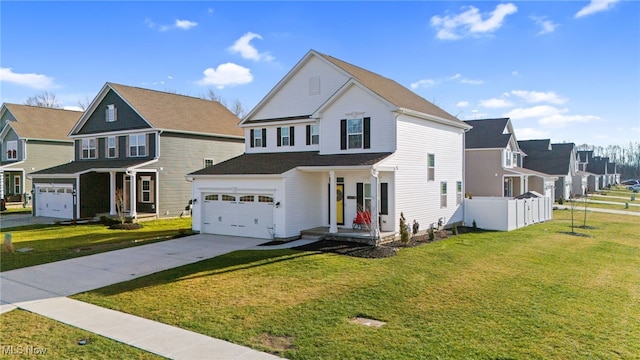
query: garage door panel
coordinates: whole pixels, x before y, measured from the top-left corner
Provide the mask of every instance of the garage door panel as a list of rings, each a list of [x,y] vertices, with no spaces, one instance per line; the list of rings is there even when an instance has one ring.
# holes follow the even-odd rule
[[[269,229],[273,227],[273,202],[259,202],[259,196],[254,194],[228,195],[229,194],[204,194],[203,211],[203,222],[202,231],[206,233],[270,239]]]
[[[73,200],[72,187],[37,187],[35,192],[36,200],[36,210],[35,215],[37,216],[73,219]]]

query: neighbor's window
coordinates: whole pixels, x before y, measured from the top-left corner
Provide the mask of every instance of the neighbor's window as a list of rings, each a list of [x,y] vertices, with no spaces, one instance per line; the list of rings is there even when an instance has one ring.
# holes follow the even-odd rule
[[[447,207],[447,182],[442,182],[440,183],[441,193],[441,200],[440,207],[442,208]]]
[[[129,135],[129,157],[137,157],[146,156],[146,134],[140,134],[138,135]]]
[[[6,145],[7,147],[7,160],[16,160],[17,158],[17,141],[7,141]]]
[[[507,150],[505,152],[505,166],[510,167],[512,166],[512,155],[511,151]]]
[[[263,142],[262,135],[262,131],[259,129],[255,129],[257,130],[253,131],[254,139],[254,147],[262,147]]]
[[[117,138],[114,136],[109,136],[111,137],[107,137],[107,158],[113,158],[117,157]]]
[[[311,144],[319,144],[319,125],[315,124],[317,125],[310,125],[310,130]]]
[[[435,155],[433,154],[428,154],[428,165],[427,163],[428,171],[428,176],[427,180],[430,181],[434,181],[435,177]]]
[[[349,149],[358,148],[363,148],[363,119],[362,118],[358,119],[347,119],[347,131],[348,147]]]
[[[456,205],[458,205],[462,203],[462,181],[457,181],[456,186]]]
[[[214,159],[212,158],[205,158],[204,161],[204,168],[209,167],[214,165]]]
[[[106,121],[109,122],[113,122],[117,120],[117,109],[114,104],[108,104],[107,107],[105,114]]]
[[[281,141],[281,145],[284,146],[289,146],[290,144],[290,136],[289,127],[283,127],[281,128],[280,129]]]
[[[94,138],[90,138],[88,139],[82,139],[81,142],[81,150],[82,148],[81,157],[83,159],[95,159],[96,157],[96,139]]]

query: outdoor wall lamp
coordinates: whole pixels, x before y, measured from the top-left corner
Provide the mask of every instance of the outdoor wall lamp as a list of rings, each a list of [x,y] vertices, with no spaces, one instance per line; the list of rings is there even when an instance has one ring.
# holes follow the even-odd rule
[[[279,208],[280,206],[280,202],[276,202],[275,205],[276,208]]]

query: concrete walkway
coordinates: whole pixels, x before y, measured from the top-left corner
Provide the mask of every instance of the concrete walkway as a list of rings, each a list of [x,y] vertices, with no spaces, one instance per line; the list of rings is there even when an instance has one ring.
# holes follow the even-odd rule
[[[214,257],[237,250],[250,249],[268,250],[273,248],[294,247],[310,241],[302,240],[275,247],[257,245],[266,242],[261,239],[256,239],[211,235],[196,235],[178,239],[87,256],[0,273],[0,314],[17,308],[33,312],[82,329],[96,333],[159,355],[175,359],[279,359],[272,355],[157,322],[65,298],[70,295],[99,288]]]
[[[610,209],[598,208],[591,208],[587,207],[587,211],[596,212],[609,213],[614,214],[625,215],[640,216],[640,212],[636,211],[630,211]],[[566,205],[562,205],[554,204],[554,208],[569,210],[571,209],[571,207]],[[580,205],[576,206],[574,210],[579,211],[583,211],[585,207],[580,207]]]

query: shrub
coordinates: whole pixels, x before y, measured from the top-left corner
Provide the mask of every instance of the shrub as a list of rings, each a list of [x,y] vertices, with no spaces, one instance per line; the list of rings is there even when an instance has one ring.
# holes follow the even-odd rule
[[[428,234],[429,241],[434,241],[435,239],[435,234],[433,226],[432,225],[429,229]]]
[[[401,242],[405,244],[409,243],[410,239],[410,233],[409,235],[408,225],[406,224],[406,220],[402,212],[401,211],[400,222],[400,232]]]

